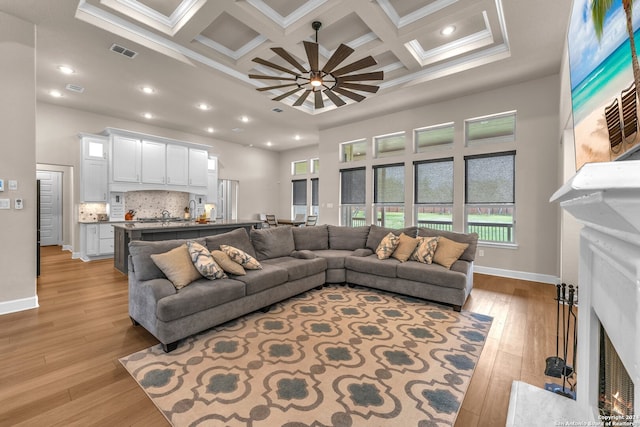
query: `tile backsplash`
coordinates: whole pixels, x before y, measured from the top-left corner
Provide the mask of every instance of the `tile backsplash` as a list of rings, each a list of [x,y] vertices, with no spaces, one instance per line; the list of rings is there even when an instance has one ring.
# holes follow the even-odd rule
[[[164,209],[168,210],[171,217],[184,217],[184,208],[189,206],[189,193],[183,192],[159,190],[150,190],[148,191],[138,191],[128,192],[124,194],[125,213],[130,210],[135,210],[135,218],[148,218],[161,217]]]

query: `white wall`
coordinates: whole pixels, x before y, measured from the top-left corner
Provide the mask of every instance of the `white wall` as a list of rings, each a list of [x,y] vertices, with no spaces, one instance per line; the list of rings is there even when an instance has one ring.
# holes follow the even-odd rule
[[[406,167],[406,206],[410,207],[413,196],[412,161],[431,158],[454,157],[454,228],[461,232],[463,225],[464,181],[464,155],[516,149],[516,206],[517,248],[504,248],[492,246],[481,247],[486,255],[476,258],[476,265],[487,272],[550,282],[555,282],[559,272],[558,236],[560,231],[557,206],[549,204],[549,198],[559,186],[559,116],[558,93],[560,86],[559,75],[553,75],[544,78],[399,112],[385,116],[321,131],[318,154],[320,159],[320,215],[323,223],[339,224],[339,171],[341,167],[367,166],[369,171],[374,164],[404,162]],[[405,130],[410,145],[414,128],[455,121],[455,147],[414,155],[408,150],[406,155],[378,160],[373,159],[345,164],[339,163],[339,143],[376,136]],[[464,119],[517,109],[517,139],[515,143],[506,143],[466,148],[463,139],[463,123]],[[280,212],[285,212],[290,202],[290,186],[288,191],[281,191]],[[372,184],[371,173],[367,173],[367,203],[371,203]],[[304,153],[282,154],[292,159]],[[412,223],[412,213],[407,212],[407,222]]]
[[[35,26],[0,11],[0,57],[4,58],[0,67],[0,127],[2,131],[0,163],[0,178],[5,180],[5,191],[0,193],[0,199],[10,198],[11,210],[0,210],[0,278],[0,314],[37,307],[36,284],[36,175],[35,149],[36,129],[35,76]],[[24,199],[24,209],[16,211],[13,207],[14,201],[18,196]],[[18,190],[8,190],[8,180],[17,180]]]
[[[80,142],[78,133],[100,133],[107,127],[117,128],[206,145],[210,145],[209,154],[218,156],[219,179],[231,179],[240,181],[238,219],[255,219],[260,212],[277,210],[278,178],[280,171],[279,154],[256,148],[248,148],[228,142],[140,123],[39,102],[38,106],[37,123],[36,158],[38,163],[67,166],[75,170],[73,186],[73,212],[64,212],[63,222],[73,224],[74,228],[72,243],[75,252],[79,252],[79,227],[77,223],[77,209],[79,198]],[[65,200],[65,208],[69,204]]]

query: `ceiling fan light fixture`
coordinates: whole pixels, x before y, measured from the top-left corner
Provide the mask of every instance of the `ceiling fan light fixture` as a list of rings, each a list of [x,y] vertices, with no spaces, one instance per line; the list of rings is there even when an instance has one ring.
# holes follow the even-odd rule
[[[315,87],[319,87],[323,85],[323,82],[322,77],[320,72],[316,72],[312,71],[310,73],[310,82],[311,86]]]

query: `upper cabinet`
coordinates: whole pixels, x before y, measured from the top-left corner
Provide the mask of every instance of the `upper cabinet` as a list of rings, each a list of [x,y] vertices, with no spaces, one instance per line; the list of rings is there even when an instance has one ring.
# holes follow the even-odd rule
[[[111,138],[111,150],[112,156],[110,190],[115,191],[150,190],[168,190],[187,191],[193,193],[205,195],[207,190],[207,176],[208,152],[202,145],[173,140],[114,129],[106,129]]]
[[[108,190],[108,161],[107,157],[108,147],[108,140],[103,137],[92,135],[81,135],[81,144],[82,158],[80,170],[81,179],[80,192],[80,202],[106,202]]]

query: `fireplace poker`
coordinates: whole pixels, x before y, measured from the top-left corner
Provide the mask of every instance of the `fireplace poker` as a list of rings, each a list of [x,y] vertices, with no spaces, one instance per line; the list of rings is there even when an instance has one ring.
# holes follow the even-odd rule
[[[556,284],[557,291],[557,295],[556,299],[557,303],[556,324],[556,355],[546,358],[546,364],[545,375],[558,378],[562,377],[565,364],[565,361],[559,357],[559,350],[560,308],[562,301],[562,288],[566,284]],[[564,318],[564,310],[563,312],[563,320]]]

